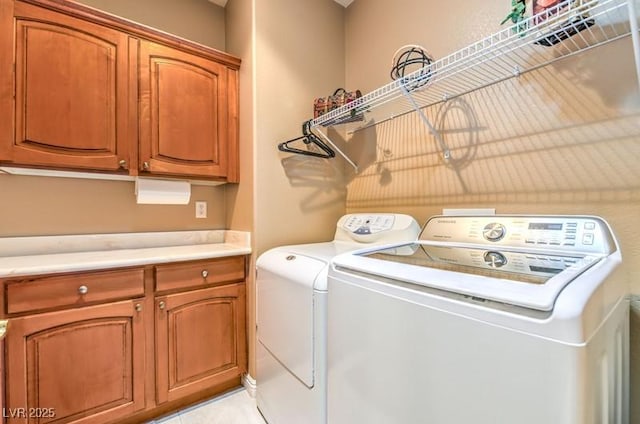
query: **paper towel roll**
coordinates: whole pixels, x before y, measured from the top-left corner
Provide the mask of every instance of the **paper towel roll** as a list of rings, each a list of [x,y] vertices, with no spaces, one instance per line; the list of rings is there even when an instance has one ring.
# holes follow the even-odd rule
[[[144,178],[137,177],[135,184],[135,191],[138,204],[179,204],[184,205],[189,203],[190,197],[190,183],[185,181],[175,181],[158,179]]]

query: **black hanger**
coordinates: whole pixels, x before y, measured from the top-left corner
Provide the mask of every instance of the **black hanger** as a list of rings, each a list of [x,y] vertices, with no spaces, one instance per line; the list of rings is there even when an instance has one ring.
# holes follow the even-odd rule
[[[280,151],[299,154],[316,157],[325,158],[331,158],[335,157],[335,152],[314,134],[310,131],[311,120],[303,122],[302,131],[303,135],[299,137],[281,143],[277,146]],[[308,144],[312,143],[318,146],[324,153],[311,151],[309,150],[292,147],[289,144],[297,141],[301,139],[304,144]]]

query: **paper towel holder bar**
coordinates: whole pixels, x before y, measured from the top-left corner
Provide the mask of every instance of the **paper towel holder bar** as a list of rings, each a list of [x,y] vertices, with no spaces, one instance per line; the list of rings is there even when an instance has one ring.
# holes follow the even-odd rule
[[[136,177],[135,182],[135,187],[136,203],[141,204],[185,205],[190,203],[191,185],[188,181],[179,181],[155,178],[140,177]]]

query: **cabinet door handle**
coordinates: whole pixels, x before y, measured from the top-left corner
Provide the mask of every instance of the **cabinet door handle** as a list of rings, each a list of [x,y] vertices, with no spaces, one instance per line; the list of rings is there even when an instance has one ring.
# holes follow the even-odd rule
[[[126,169],[127,165],[127,161],[123,159],[119,161],[119,164],[118,162],[120,168],[125,169]]]
[[[86,285],[82,285],[78,288],[78,292],[80,295],[84,295],[88,293],[88,287]]]
[[[158,305],[161,310],[164,310],[166,306],[165,302],[164,301],[160,301]]]
[[[208,274],[208,270],[203,270],[201,273],[202,277],[206,279],[209,273]]]
[[[141,312],[142,310],[142,305],[139,303],[135,305],[135,309],[137,312]]]
[[[148,170],[150,169],[150,165],[149,162],[145,161],[144,163],[143,161],[143,170],[147,171]]]

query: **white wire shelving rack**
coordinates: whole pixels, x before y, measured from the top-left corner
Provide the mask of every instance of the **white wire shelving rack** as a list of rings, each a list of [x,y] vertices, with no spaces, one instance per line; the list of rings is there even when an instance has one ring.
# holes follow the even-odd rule
[[[508,79],[513,78],[573,55],[625,37],[632,37],[638,81],[640,85],[640,34],[638,30],[638,0],[594,0],[578,2],[567,0],[545,12],[528,18],[438,60],[420,69],[364,95],[346,105],[328,112],[310,121],[309,127],[348,161],[357,170],[357,166],[319,129],[336,125],[347,125],[349,132],[360,130],[416,111],[439,143],[446,161],[449,153],[442,139],[424,114],[423,109]],[[352,118],[362,113],[363,119],[355,122]]]

